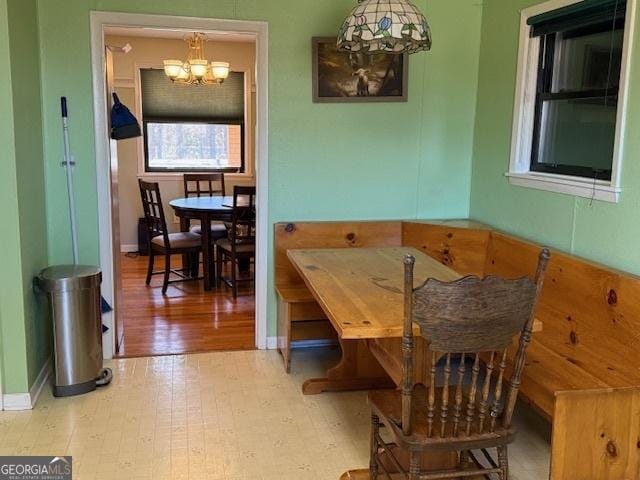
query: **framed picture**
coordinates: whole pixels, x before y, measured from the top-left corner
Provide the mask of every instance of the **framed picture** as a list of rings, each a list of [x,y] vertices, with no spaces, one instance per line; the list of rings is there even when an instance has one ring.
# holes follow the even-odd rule
[[[407,102],[408,63],[408,55],[347,53],[337,52],[336,37],[312,37],[313,66],[313,102],[318,103],[368,102]]]

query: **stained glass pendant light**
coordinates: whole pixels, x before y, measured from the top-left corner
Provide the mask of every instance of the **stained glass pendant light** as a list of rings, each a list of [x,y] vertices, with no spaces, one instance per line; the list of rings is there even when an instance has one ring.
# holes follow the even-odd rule
[[[412,53],[431,49],[432,42],[430,29],[426,18],[413,3],[408,0],[359,0],[358,5],[354,7],[345,20],[339,32],[337,44],[339,51],[358,53],[382,53],[397,54]]]

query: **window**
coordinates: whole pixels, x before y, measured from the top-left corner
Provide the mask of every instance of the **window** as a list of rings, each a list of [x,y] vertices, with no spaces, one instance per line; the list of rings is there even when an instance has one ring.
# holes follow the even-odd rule
[[[510,171],[511,183],[617,202],[619,190],[618,185],[619,144],[621,140],[620,121],[624,103],[625,28],[627,4],[626,0],[585,0],[567,5],[567,1],[557,0],[546,4],[548,9],[540,11],[534,7],[523,13],[518,81],[519,89],[516,101],[516,118]]]
[[[154,121],[145,121],[146,167],[146,172],[177,171],[212,171],[239,172],[243,171],[242,150],[242,141],[243,137],[241,125],[197,123],[168,121],[164,122]]]
[[[144,132],[145,172],[209,172],[214,171],[241,173],[245,171],[244,150],[244,73],[232,72],[223,85],[181,85],[171,83],[161,70],[141,69],[142,104]]]

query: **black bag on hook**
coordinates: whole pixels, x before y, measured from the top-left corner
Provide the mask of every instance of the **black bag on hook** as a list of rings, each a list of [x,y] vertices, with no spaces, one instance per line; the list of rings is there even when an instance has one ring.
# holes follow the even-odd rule
[[[111,138],[117,140],[132,138],[141,136],[141,130],[138,121],[126,106],[120,102],[119,98],[116,93],[113,93],[113,99],[114,103],[111,112]]]

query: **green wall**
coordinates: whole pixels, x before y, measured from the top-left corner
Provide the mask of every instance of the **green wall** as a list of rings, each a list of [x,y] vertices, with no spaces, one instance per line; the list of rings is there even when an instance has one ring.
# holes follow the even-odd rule
[[[27,342],[28,376],[30,385],[34,381],[50,354],[50,326],[42,312],[42,299],[36,299],[32,290],[32,278],[47,265],[48,258],[42,128],[40,59],[36,0],[9,0],[10,30],[10,42],[12,65],[16,166],[20,220],[21,253],[23,280],[23,297],[25,312],[25,326]]]
[[[22,301],[22,276],[20,256],[20,240],[14,136],[11,61],[9,47],[9,33],[7,1],[3,0],[0,3],[0,103],[3,107],[3,113],[0,117],[0,153],[0,200],[5,212],[5,227],[0,239],[0,256],[2,268],[0,272],[0,321],[2,340],[2,370],[3,392],[24,392],[28,391],[26,349],[24,331],[24,305]]]
[[[46,230],[42,128],[38,33],[36,0],[1,0],[0,7],[0,97],[4,112],[0,119],[0,143],[2,147],[0,170],[0,199],[5,211],[5,227],[0,238],[0,250],[2,269],[0,273],[0,320],[2,340],[3,393],[26,393],[50,354],[49,329],[41,312],[41,304],[32,292],[31,283],[33,276],[47,264],[47,234]]]
[[[311,100],[311,35],[333,35],[355,0],[217,0],[136,0],[39,0],[39,6],[48,224],[49,252],[52,263],[70,261],[69,232],[63,169],[59,165],[62,149],[58,108],[59,96],[68,95],[70,104],[71,146],[77,161],[76,176],[81,262],[98,263],[98,225],[90,58],[89,11],[96,10],[269,21],[269,222],[296,220],[467,217],[468,213],[479,38],[482,7],[476,0],[419,0],[433,25],[434,51],[411,56],[409,102],[394,104],[313,104]],[[275,301],[270,284],[269,333],[275,334]],[[270,283],[274,274],[270,257]]]
[[[622,173],[622,193],[620,203],[614,204],[509,185],[504,173],[508,170],[515,86],[520,10],[540,2],[528,0],[485,0],[483,11],[471,195],[471,216],[506,231],[524,236],[560,249],[628,271],[640,274],[640,257],[636,242],[640,235],[640,167],[637,157],[640,153],[640,110],[637,106],[640,101],[640,71],[639,28],[633,41],[634,54],[631,69],[629,108],[627,113],[626,136]]]

